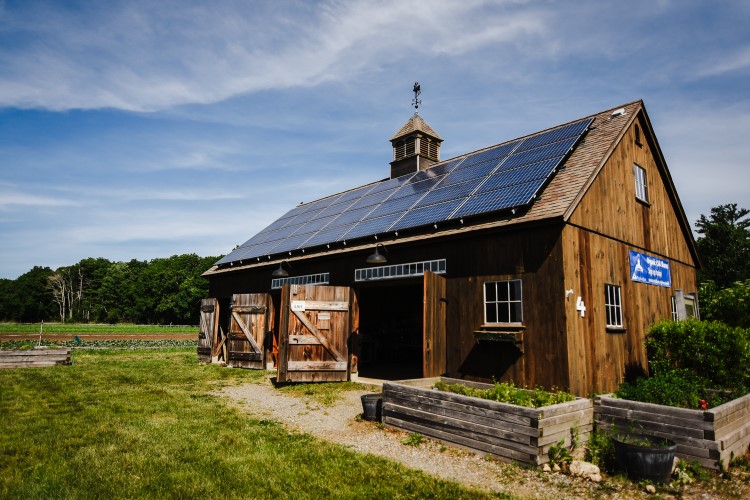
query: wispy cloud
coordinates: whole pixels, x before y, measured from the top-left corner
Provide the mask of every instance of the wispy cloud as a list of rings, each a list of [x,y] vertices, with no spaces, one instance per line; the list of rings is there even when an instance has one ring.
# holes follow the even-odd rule
[[[0,186],[0,209],[40,207],[44,208],[49,207],[68,207],[81,205],[77,202],[69,199],[46,196],[25,192],[8,189]]]
[[[113,108],[142,111],[162,109],[188,103],[210,103],[248,92],[274,88],[315,85],[320,82],[353,78],[357,72],[420,53],[453,55],[495,44],[517,43],[525,36],[542,36],[546,17],[533,10],[513,10],[517,2],[506,2],[508,10],[485,9],[485,2],[430,2],[430,8],[421,8],[417,3],[404,1],[370,2],[343,2],[332,0],[309,7],[296,2],[248,3],[237,13],[235,2],[212,2],[210,6],[182,1],[141,4],[122,2],[92,5],[74,12],[36,4],[2,14],[5,28],[0,28],[6,49],[0,52],[0,105],[58,110],[77,108]]]

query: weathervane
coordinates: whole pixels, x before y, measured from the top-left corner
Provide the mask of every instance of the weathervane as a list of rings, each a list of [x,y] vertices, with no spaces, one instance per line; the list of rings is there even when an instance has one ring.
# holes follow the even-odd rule
[[[421,95],[421,90],[419,82],[415,82],[413,87],[414,97],[412,101],[412,105],[415,107],[416,113],[418,113],[418,109],[420,104],[421,104],[421,100],[419,98],[420,93]]]

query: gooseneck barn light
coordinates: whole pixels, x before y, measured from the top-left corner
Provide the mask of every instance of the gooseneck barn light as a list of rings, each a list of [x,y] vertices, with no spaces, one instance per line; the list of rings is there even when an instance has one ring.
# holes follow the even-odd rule
[[[387,250],[383,244],[378,243],[375,248],[374,253],[368,256],[366,260],[367,264],[383,264],[387,263],[387,259],[385,255],[381,254],[378,250],[379,247],[382,247],[385,252],[387,252]]]
[[[285,263],[287,267],[291,268],[291,266],[288,261],[284,260],[279,263],[279,268],[273,271],[272,273],[272,277],[277,278],[284,278],[289,276],[289,274],[283,267]]]

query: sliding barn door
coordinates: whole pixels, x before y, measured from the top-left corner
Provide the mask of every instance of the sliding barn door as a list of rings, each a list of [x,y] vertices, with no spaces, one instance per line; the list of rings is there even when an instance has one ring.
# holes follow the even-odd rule
[[[445,278],[429,271],[425,271],[424,278],[423,335],[423,377],[433,377],[443,375],[447,369],[446,312],[447,301],[446,296],[446,282]]]
[[[201,301],[199,331],[197,352],[198,362],[211,363],[212,359],[212,351],[213,347],[216,343],[218,334],[219,310],[218,300],[214,298],[208,298]]]
[[[279,353],[277,381],[282,382],[308,382],[345,381],[349,379],[350,371],[350,355],[348,347],[351,337],[358,327],[358,312],[356,298],[350,287],[299,285],[287,285],[282,288],[279,336]]]
[[[273,303],[269,294],[235,294],[232,299],[230,329],[227,341],[228,347],[227,366],[257,369],[266,369],[265,347],[272,334],[273,324]]]

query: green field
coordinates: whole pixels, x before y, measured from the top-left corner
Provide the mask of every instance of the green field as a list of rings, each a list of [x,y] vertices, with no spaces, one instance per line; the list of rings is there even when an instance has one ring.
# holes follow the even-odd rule
[[[222,497],[239,498],[480,498],[484,495],[429,476],[384,459],[362,455],[304,434],[290,433],[275,421],[252,419],[209,392],[223,386],[260,380],[267,373],[197,364],[194,349],[160,351],[80,352],[75,355],[75,365],[46,368],[0,370],[0,498]]]
[[[48,334],[109,334],[173,334],[186,333],[198,335],[199,326],[181,325],[148,325],[116,324],[112,325],[106,324],[77,324],[55,323],[44,323],[43,328],[43,333]],[[36,334],[40,333],[40,324],[0,323],[0,334],[11,334],[15,333]]]

